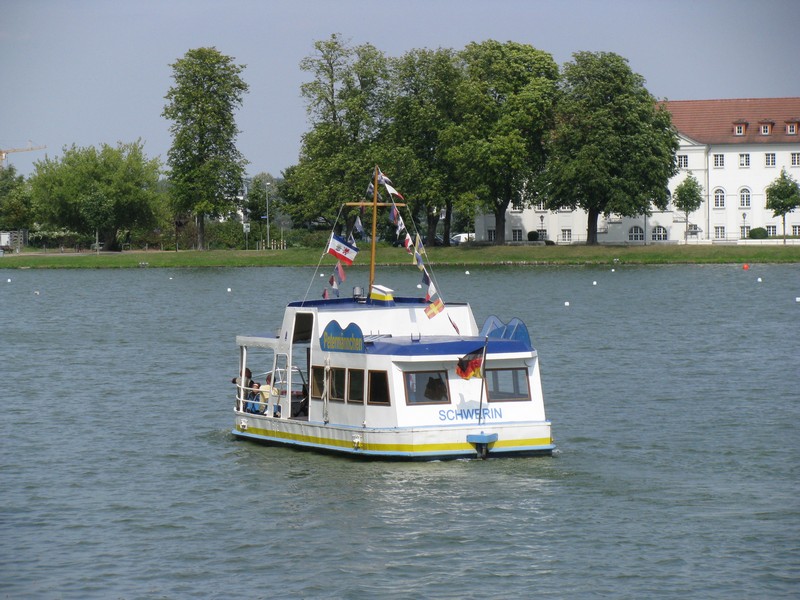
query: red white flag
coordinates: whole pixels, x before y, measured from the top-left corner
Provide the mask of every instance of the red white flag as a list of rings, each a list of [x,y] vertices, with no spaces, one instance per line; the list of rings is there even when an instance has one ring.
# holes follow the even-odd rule
[[[355,246],[350,244],[342,238],[332,234],[328,249],[328,253],[331,254],[347,265],[352,265],[358,253],[358,248]]]

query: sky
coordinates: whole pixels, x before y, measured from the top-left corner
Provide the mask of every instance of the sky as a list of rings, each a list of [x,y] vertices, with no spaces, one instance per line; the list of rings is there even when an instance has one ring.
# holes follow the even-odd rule
[[[7,160],[21,175],[31,175],[36,161],[62,157],[65,146],[83,147],[143,141],[146,156],[164,161],[172,141],[168,122],[162,116],[166,93],[173,83],[171,65],[193,48],[212,46],[246,68],[241,75],[251,88],[235,118],[241,132],[236,144],[247,160],[249,175],[265,172],[277,177],[297,161],[302,137],[310,125],[299,87],[309,76],[298,68],[302,59],[314,53],[314,43],[337,33],[352,45],[370,43],[390,57],[398,57],[413,49],[464,48],[467,44],[491,39],[529,44],[548,53],[562,66],[578,51],[609,51],[625,57],[654,96],[671,100],[800,96],[800,34],[797,30],[800,5],[794,0],[423,0],[0,0],[0,149],[46,146],[43,150],[10,153]]]

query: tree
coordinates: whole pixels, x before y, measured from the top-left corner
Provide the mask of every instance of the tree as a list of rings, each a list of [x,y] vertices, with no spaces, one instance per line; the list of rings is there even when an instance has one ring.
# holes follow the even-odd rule
[[[492,40],[481,43],[470,43],[460,55],[465,73],[457,92],[458,115],[457,124],[447,129],[443,135],[448,147],[448,159],[457,165],[466,185],[495,216],[497,244],[505,243],[505,212],[512,202],[521,205],[530,199],[525,194],[545,166],[546,155],[544,142],[552,127],[558,68],[551,55],[525,44],[510,42],[504,44]]]
[[[702,187],[692,173],[688,173],[690,174],[677,186],[673,195],[673,202],[676,207],[685,213],[685,240],[688,241],[688,236],[689,214],[697,209],[702,205],[703,199]]]
[[[266,240],[270,239],[267,229],[272,223],[271,219],[275,212],[277,196],[276,195],[277,188],[275,178],[267,173],[262,172],[253,177],[248,187],[244,205],[244,211],[251,223],[253,222],[258,223],[262,236],[267,231]]]
[[[766,208],[773,211],[773,216],[781,216],[783,221],[783,225],[784,245],[786,242],[786,214],[800,206],[800,185],[790,176],[786,172],[785,168],[783,168],[779,177],[774,180],[766,189],[767,199]]]
[[[455,124],[456,110],[455,95],[462,77],[462,71],[456,61],[456,54],[450,49],[413,50],[392,62],[392,100],[388,106],[389,126],[385,136],[387,148],[392,148],[393,172],[403,176],[403,192],[409,203],[412,215],[424,214],[427,224],[427,244],[433,246],[441,210],[445,208],[444,243],[449,245],[451,219],[454,205],[463,191],[454,163],[446,158],[448,149],[442,133]]]
[[[313,80],[301,85],[301,93],[305,99],[312,127],[303,137],[299,163],[284,171],[284,181],[279,190],[287,211],[295,223],[311,224],[321,219],[332,226],[343,201],[358,200],[358,190],[365,189],[375,163],[381,158],[375,146],[377,136],[382,129],[387,95],[387,62],[384,55],[370,44],[351,47],[335,33],[328,40],[314,42],[315,53],[301,61],[300,69],[312,74]]]
[[[165,97],[168,102],[161,115],[173,122],[170,128],[174,140],[168,154],[175,214],[193,213],[197,220],[198,248],[204,248],[204,224],[206,216],[218,216],[233,209],[236,197],[241,189],[246,162],[234,143],[238,134],[233,112],[241,106],[243,96],[248,90],[248,86],[240,76],[245,66],[233,64],[233,59],[211,47],[190,50],[172,65],[174,84]]]
[[[549,144],[551,155],[543,180],[547,207],[551,209],[580,207],[588,213],[587,244],[597,244],[597,223],[600,214],[609,215],[613,213],[631,217],[642,214],[650,215],[652,203],[661,210],[665,210],[669,200],[668,181],[677,171],[675,156],[678,146],[678,139],[666,107],[658,103],[645,87],[643,78],[632,71],[625,59],[613,53],[580,52],[573,55],[573,61],[564,66],[556,112],[556,125]]]
[[[23,176],[16,174],[15,166],[11,165],[6,168],[0,167],[0,230],[6,230],[29,229],[32,224],[30,189]]]
[[[98,151],[95,147],[80,148],[73,146],[65,149],[63,158],[45,159],[34,163],[35,170],[30,179],[35,217],[40,223],[66,228],[84,235],[100,235],[107,250],[120,249],[117,235],[120,230],[148,226],[154,223],[160,165],[158,159],[146,159],[141,141],[127,144],[119,143],[115,148],[104,143]]]

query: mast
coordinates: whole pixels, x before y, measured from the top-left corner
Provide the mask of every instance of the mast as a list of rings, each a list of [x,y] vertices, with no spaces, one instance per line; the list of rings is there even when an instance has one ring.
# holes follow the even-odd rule
[[[367,291],[368,297],[371,293],[375,275],[376,249],[377,227],[378,174],[380,170],[376,164],[374,171],[373,184],[372,219],[372,227],[371,250],[370,269],[369,286]]]
[[[373,179],[372,216],[372,230],[370,268],[369,285],[368,294],[371,294],[372,287],[374,283],[375,275],[376,250],[377,236],[377,207],[405,207],[406,203],[395,203],[390,194],[390,202],[378,202],[378,196],[379,168],[376,164],[374,172]],[[344,206],[354,206],[363,207],[368,206],[367,202],[346,202]]]

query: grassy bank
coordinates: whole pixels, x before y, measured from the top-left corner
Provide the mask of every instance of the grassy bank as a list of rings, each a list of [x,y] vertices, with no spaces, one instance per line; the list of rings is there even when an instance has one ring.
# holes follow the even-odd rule
[[[700,246],[664,245],[627,247],[621,246],[475,246],[466,245],[450,248],[434,248],[428,250],[428,261],[436,265],[525,264],[568,265],[644,264],[776,263],[789,263],[800,262],[800,246],[766,245],[761,246],[707,245]],[[72,253],[44,252],[9,254],[0,257],[0,268],[78,268],[201,267],[300,266],[315,266],[323,255],[320,249],[295,248],[279,251],[150,251],[114,253]],[[400,264],[411,263],[403,248],[379,247],[376,261],[381,264]],[[368,264],[368,251],[363,249],[357,263]],[[333,263],[333,257],[325,257],[326,263]]]

